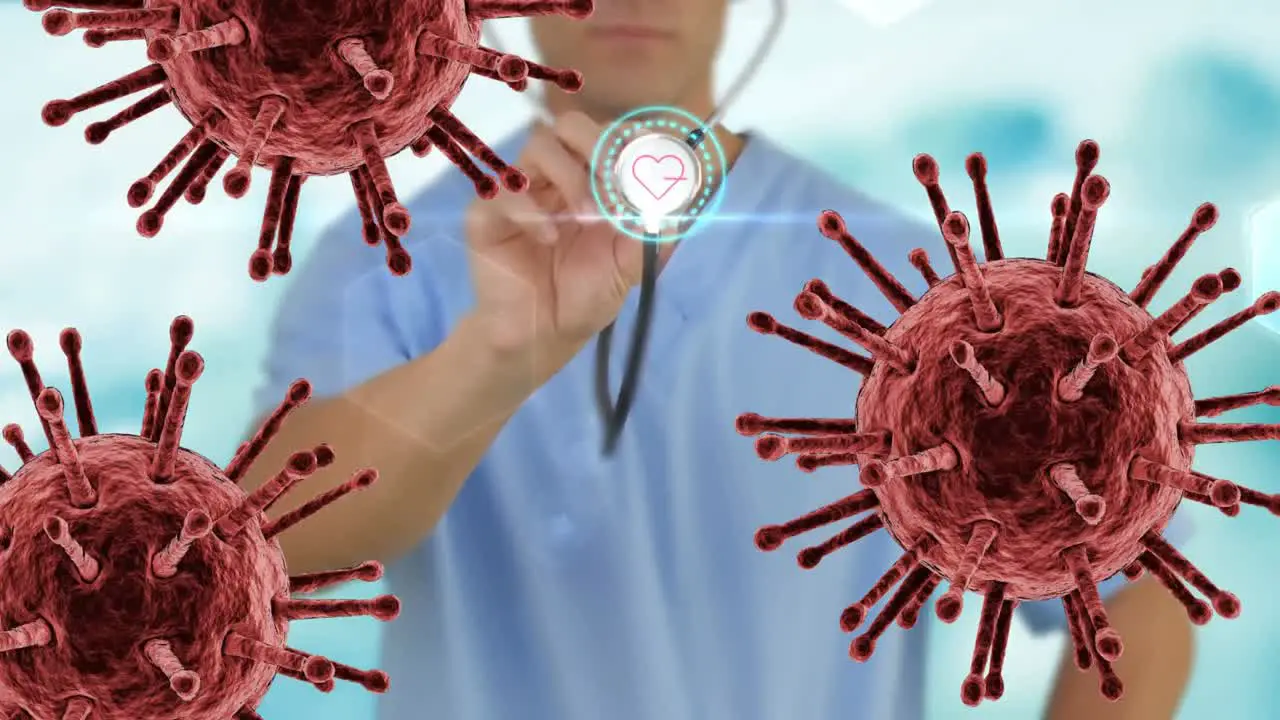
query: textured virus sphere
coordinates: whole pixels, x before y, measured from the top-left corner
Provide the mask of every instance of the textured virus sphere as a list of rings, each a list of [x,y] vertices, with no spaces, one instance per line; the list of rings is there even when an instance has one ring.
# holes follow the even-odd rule
[[[771,461],[792,453],[801,469],[859,465],[864,490],[787,523],[760,528],[755,541],[762,550],[775,550],[788,538],[866,513],[865,517],[830,539],[798,553],[801,567],[814,568],[826,555],[884,528],[906,551],[865,596],[842,612],[841,628],[852,633],[882,599],[888,599],[849,651],[855,660],[866,661],[891,622],[908,628],[942,580],[950,584],[934,606],[943,622],[958,619],[967,589],[985,596],[973,659],[960,696],[968,706],[1003,695],[1002,670],[1012,614],[1017,602],[1061,598],[1081,669],[1097,664],[1105,697],[1119,700],[1124,689],[1111,664],[1124,651],[1120,636],[1110,624],[1096,584],[1120,572],[1134,580],[1147,570],[1184,605],[1193,623],[1240,613],[1239,600],[1213,583],[1160,535],[1184,497],[1236,515],[1242,502],[1280,512],[1280,496],[1266,495],[1192,470],[1194,448],[1199,444],[1280,439],[1280,425],[1201,422],[1232,410],[1264,403],[1280,406],[1280,388],[1200,400],[1193,399],[1183,360],[1252,318],[1280,310],[1280,293],[1267,292],[1249,307],[1176,345],[1170,338],[1208,304],[1242,285],[1235,269],[1202,276],[1170,307],[1154,317],[1146,308],[1197,237],[1216,223],[1217,209],[1208,203],[1197,208],[1184,232],[1130,293],[1085,269],[1097,215],[1110,190],[1105,178],[1092,174],[1100,155],[1096,144],[1085,140],[1077,150],[1077,174],[1072,193],[1055,196],[1046,259],[1005,258],[993,213],[982,155],[971,155],[966,166],[975,188],[985,263],[974,256],[966,216],[951,210],[938,184],[938,164],[928,155],[917,156],[913,167],[929,198],[956,273],[942,279],[919,248],[908,255],[929,288],[917,298],[854,238],[836,212],[823,212],[818,228],[847,252],[901,315],[887,327],[839,298],[820,280],[810,281],[796,299],[795,309],[865,348],[866,357],[793,329],[758,311],[747,318],[753,330],[782,337],[863,375],[854,419],[774,418],[748,413],[736,419],[739,432],[755,437],[759,457]],[[1201,592],[1209,602],[1194,597],[1186,584]]]
[[[280,473],[249,494],[237,485],[290,411],[307,400],[311,390],[305,381],[295,382],[284,402],[224,470],[179,445],[192,386],[204,368],[201,356],[185,349],[192,336],[192,321],[180,316],[172,327],[173,346],[166,371],[154,370],[147,376],[145,414],[140,435],[99,434],[80,361],[80,335],[69,328],[61,337],[67,355],[80,438],[71,438],[60,392],[44,386],[33,359],[32,338],[21,330],[8,335],[8,348],[21,367],[50,449],[36,455],[16,424],[4,427],[3,436],[24,462],[14,474],[0,468],[0,566],[6,579],[0,590],[0,716],[28,720],[261,720],[254,710],[277,672],[331,690],[335,678],[356,682],[377,693],[389,687],[385,672],[359,670],[285,646],[290,620],[366,615],[389,621],[399,613],[399,602],[393,595],[358,601],[291,598],[348,580],[377,580],[382,567],[372,562],[346,570],[289,577],[276,535],[343,495],[371,484],[377,477],[372,469],[272,522],[262,512],[291,487],[334,460],[327,445],[294,454]]]
[[[500,81],[521,92],[530,78],[546,80],[569,92],[581,89],[582,76],[574,70],[550,68],[478,46],[482,22],[490,19],[556,14],[583,19],[591,14],[594,0],[352,0],[320,3],[291,0],[23,0],[28,10],[43,11],[43,27],[54,36],[84,28],[84,42],[96,48],[113,41],[145,40],[150,65],[74,98],[49,102],[42,112],[47,125],[62,126],[78,113],[154,87],[151,93],[106,120],[88,125],[84,134],[90,143],[102,143],[115,130],[173,102],[193,127],[126,195],[131,207],[142,208],[169,174],[178,174],[136,224],[141,235],[154,237],[178,200],[201,203],[208,185],[231,156],[237,161],[223,177],[224,190],[237,199],[248,193],[253,165],[272,170],[259,244],[250,261],[250,275],[258,280],[290,271],[290,244],[302,181],[308,176],[348,173],[364,223],[363,237],[369,245],[385,244],[389,268],[398,275],[409,272],[411,261],[398,239],[408,233],[411,217],[398,198],[384,160],[408,147],[421,157],[434,146],[473,181],[478,194],[489,199],[497,193],[499,183],[470,158],[484,162],[509,191],[523,191],[528,178],[507,164],[449,110],[471,73]]]

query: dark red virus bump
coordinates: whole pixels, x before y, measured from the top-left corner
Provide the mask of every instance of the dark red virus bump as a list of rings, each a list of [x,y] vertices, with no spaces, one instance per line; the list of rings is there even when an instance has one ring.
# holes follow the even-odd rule
[[[17,425],[5,426],[3,436],[23,462],[12,475],[0,467],[0,571],[6,579],[0,591],[0,717],[24,720],[170,720],[177,718],[260,720],[255,709],[277,672],[331,690],[335,678],[358,683],[377,693],[388,689],[386,673],[353,668],[285,646],[290,620],[365,615],[388,621],[399,614],[399,600],[389,594],[369,600],[300,599],[291,596],[354,580],[375,581],[383,571],[374,561],[350,569],[289,577],[276,535],[344,495],[376,481],[376,470],[363,470],[343,485],[272,521],[263,512],[297,483],[332,463],[335,454],[325,445],[294,454],[276,476],[249,494],[237,485],[288,415],[311,395],[310,384],[300,379],[254,437],[243,445],[225,470],[179,445],[193,385],[204,369],[201,356],[185,349],[194,334],[191,319],[179,316],[172,325],[172,348],[165,371],[153,370],[146,379],[147,401],[140,435],[98,433],[80,360],[81,337],[73,328],[63,331],[61,344],[69,362],[79,439],[71,436],[61,393],[45,386],[34,362],[32,338],[20,329],[8,335],[8,349],[20,366],[51,449],[36,454]]]
[[[862,519],[823,543],[799,551],[799,565],[811,569],[829,554],[883,528],[907,551],[862,598],[844,610],[839,622],[846,633],[861,627],[875,604],[888,599],[850,649],[853,659],[865,662],[890,624],[914,626],[921,607],[943,579],[950,585],[934,606],[945,623],[958,619],[966,590],[984,595],[973,660],[960,695],[967,706],[1003,695],[1002,671],[1012,612],[1019,602],[1061,598],[1081,669],[1097,664],[1104,696],[1119,700],[1124,689],[1112,666],[1124,648],[1109,620],[1096,584],[1120,572],[1134,579],[1147,570],[1184,605],[1193,623],[1240,613],[1238,598],[1220,589],[1160,535],[1184,497],[1235,516],[1243,503],[1280,513],[1280,499],[1192,470],[1193,450],[1199,444],[1280,439],[1280,425],[1203,422],[1228,411],[1265,403],[1280,406],[1280,388],[1195,401],[1182,360],[1250,319],[1280,309],[1280,293],[1267,292],[1250,307],[1177,344],[1169,337],[1209,303],[1241,286],[1234,268],[1200,277],[1185,295],[1154,318],[1145,308],[1199,235],[1214,225],[1218,210],[1208,203],[1197,208],[1187,229],[1130,293],[1085,270],[1097,214],[1110,193],[1106,179],[1092,174],[1100,155],[1094,141],[1079,145],[1074,192],[1054,197],[1048,259],[1005,258],[991,206],[982,155],[971,155],[966,165],[975,189],[986,262],[974,257],[967,217],[951,210],[937,182],[938,166],[927,154],[915,158],[915,173],[925,188],[957,271],[943,280],[918,248],[909,255],[930,289],[916,298],[853,237],[838,214],[828,210],[818,219],[821,233],[841,245],[901,315],[887,328],[838,298],[818,279],[807,284],[794,303],[800,315],[823,323],[867,350],[868,358],[781,324],[762,311],[747,317],[752,330],[781,337],[863,375],[855,418],[772,418],[750,413],[737,417],[738,432],[756,437],[757,454],[767,461],[794,454],[801,469],[859,465],[863,490],[790,522],[760,528],[755,543],[763,550],[775,550],[789,537],[865,514]],[[1187,583],[1210,601],[1192,595]]]
[[[292,265],[290,246],[301,185],[306,176],[349,174],[364,224],[365,242],[385,245],[389,269],[398,276],[410,271],[411,262],[399,239],[409,231],[411,216],[399,200],[384,160],[408,147],[421,157],[434,145],[472,181],[480,197],[493,198],[500,185],[471,158],[484,163],[509,191],[520,192],[529,184],[525,175],[507,164],[449,110],[470,74],[498,80],[518,91],[526,88],[527,78],[546,80],[571,93],[581,88],[582,77],[576,70],[551,68],[477,45],[484,20],[557,14],[580,19],[591,15],[594,0],[355,0],[326,4],[322,12],[308,3],[271,0],[23,0],[28,10],[43,11],[44,30],[58,36],[83,28],[85,43],[94,47],[121,40],[145,40],[150,65],[73,98],[49,102],[42,111],[45,123],[60,127],[78,113],[149,89],[151,93],[105,120],[90,124],[84,132],[89,143],[103,143],[112,132],[173,102],[193,128],[151,170],[128,189],[129,206],[141,209],[170,174],[178,173],[137,223],[138,232],[152,238],[179,199],[200,203],[210,182],[233,155],[236,162],[223,177],[224,190],[237,199],[248,193],[252,167],[261,165],[272,172],[258,247],[248,264],[254,280],[288,272]]]

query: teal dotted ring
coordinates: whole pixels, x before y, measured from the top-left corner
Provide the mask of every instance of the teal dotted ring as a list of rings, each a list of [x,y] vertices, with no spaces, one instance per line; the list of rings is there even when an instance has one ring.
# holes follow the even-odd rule
[[[623,198],[612,171],[598,172],[600,168],[612,169],[617,163],[620,154],[629,142],[641,134],[656,132],[686,138],[702,127],[701,121],[691,113],[675,107],[654,106],[634,110],[621,117],[605,130],[596,144],[591,163],[593,196],[599,212],[621,232],[639,240],[654,240],[644,232],[640,216]],[[723,149],[714,133],[707,132],[701,143],[693,152],[699,163],[702,177],[702,188],[683,212],[681,226],[677,231],[665,233],[660,241],[667,242],[688,238],[704,225],[695,221],[713,213],[717,208],[722,198],[728,168]]]

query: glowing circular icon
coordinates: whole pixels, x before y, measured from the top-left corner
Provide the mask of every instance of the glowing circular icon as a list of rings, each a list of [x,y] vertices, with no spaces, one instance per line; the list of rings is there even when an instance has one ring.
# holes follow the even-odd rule
[[[713,211],[721,199],[727,164],[722,147],[712,132],[705,132],[700,119],[682,109],[658,106],[637,109],[621,117],[602,134],[596,145],[591,162],[593,196],[600,214],[620,231],[636,239],[664,242],[672,242],[692,235],[698,226],[695,220]]]
[[[1266,291],[1280,290],[1280,197],[1253,210],[1249,218],[1247,234],[1252,266],[1251,279],[1255,289],[1251,294],[1256,297]],[[1280,313],[1260,316],[1261,323],[1274,331],[1280,332]]]

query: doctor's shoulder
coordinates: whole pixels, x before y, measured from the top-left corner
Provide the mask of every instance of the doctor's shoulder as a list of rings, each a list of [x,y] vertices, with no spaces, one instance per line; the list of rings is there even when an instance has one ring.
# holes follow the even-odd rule
[[[899,206],[878,198],[799,158],[795,158],[796,167],[794,189],[806,197],[795,211],[801,216],[807,216],[811,225],[803,233],[811,242],[821,260],[823,271],[841,276],[856,275],[865,280],[867,275],[854,256],[867,254],[909,289],[924,289],[921,274],[909,257],[918,248],[935,264],[945,274],[950,274],[949,259],[941,232],[932,217],[914,211],[922,208],[927,214],[928,206],[923,202],[913,207]]]

